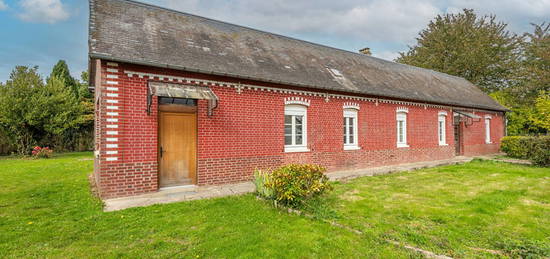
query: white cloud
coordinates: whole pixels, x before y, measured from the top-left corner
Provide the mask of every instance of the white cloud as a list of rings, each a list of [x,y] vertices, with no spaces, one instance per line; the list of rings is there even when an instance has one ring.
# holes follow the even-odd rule
[[[519,33],[533,30],[529,23],[540,23],[550,18],[550,0],[390,0],[272,0],[268,1],[248,0],[208,0],[144,0],[169,8],[250,27],[317,42],[326,42],[333,46],[353,50],[367,46],[371,47],[375,56],[386,59],[394,59],[399,51],[405,51],[407,45],[414,44],[419,32],[426,27],[429,21],[439,14],[460,12],[464,8],[472,8],[480,15],[495,14],[498,20],[509,24],[509,30]]]
[[[23,11],[18,15],[20,19],[30,22],[42,22],[51,24],[68,19],[70,15],[63,4],[60,0],[21,0],[20,4]]]
[[[320,35],[367,41],[410,41],[430,20],[441,11],[428,1],[397,0],[393,1],[381,0],[341,0],[337,1],[329,0],[307,1],[283,0],[262,1],[252,0],[239,0],[231,1],[217,0],[209,1],[187,0],[162,0],[162,5],[178,10],[234,23],[244,25],[288,35],[299,34]]]
[[[5,10],[8,8],[7,4],[5,4],[3,0],[0,0],[0,11]]]
[[[398,56],[399,58],[399,54],[398,52],[390,51],[383,51],[376,53],[378,52],[373,53],[373,56],[379,58],[390,61],[394,61]]]

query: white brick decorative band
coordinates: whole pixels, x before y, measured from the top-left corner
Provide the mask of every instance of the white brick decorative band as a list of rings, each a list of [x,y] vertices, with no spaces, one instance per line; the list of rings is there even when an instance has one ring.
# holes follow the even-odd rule
[[[407,113],[409,112],[408,108],[404,107],[398,107],[396,110],[397,113]]]
[[[106,115],[109,116],[117,116],[120,114],[117,112],[107,112]]]
[[[116,81],[106,81],[106,84],[114,85],[118,85],[118,82]]]
[[[356,103],[346,102],[345,104],[344,102],[343,109],[354,109],[358,110],[360,109],[360,105]]]
[[[118,87],[107,87],[106,90],[111,91],[118,91],[119,90]]]
[[[106,141],[109,142],[118,142],[118,138],[106,138]]]
[[[192,84],[206,86],[216,86],[233,88],[240,92],[244,90],[264,91],[268,92],[283,93],[307,96],[320,97],[324,97],[327,102],[330,98],[337,99],[352,100],[373,102],[377,104],[382,103],[416,106],[427,108],[428,107],[432,108],[451,109],[453,106],[432,104],[408,101],[403,101],[380,98],[374,98],[354,96],[307,91],[269,87],[237,83],[233,83],[211,80],[198,79],[174,76],[169,76],[160,74],[148,73],[125,70],[124,73],[129,77],[137,76],[140,78],[158,78],[158,80],[166,80],[174,82],[179,82],[187,84]],[[485,111],[478,109],[472,109],[471,110],[476,110]]]
[[[116,161],[119,159],[116,157],[108,157],[107,156],[106,161]]]
[[[118,67],[118,63],[110,62],[105,63],[108,65],[106,66]]]
[[[107,68],[106,71],[112,73],[118,73],[119,70],[117,69],[111,68]]]
[[[307,106],[310,106],[310,101],[302,97],[289,97],[285,98],[285,105],[295,104]]]

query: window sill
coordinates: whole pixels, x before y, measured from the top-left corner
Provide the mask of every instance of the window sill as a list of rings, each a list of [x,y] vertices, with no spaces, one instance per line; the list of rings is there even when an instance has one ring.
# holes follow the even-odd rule
[[[344,146],[343,149],[346,150],[359,150],[362,148],[358,146]]]
[[[439,146],[447,146],[450,144],[444,143],[440,143]]]
[[[493,142],[484,142],[487,144],[493,144]]]
[[[284,152],[286,153],[299,152],[309,152],[310,150],[305,146],[295,146],[289,147],[285,146]]]
[[[407,148],[410,146],[408,144],[400,143],[398,143],[397,146],[397,148]]]

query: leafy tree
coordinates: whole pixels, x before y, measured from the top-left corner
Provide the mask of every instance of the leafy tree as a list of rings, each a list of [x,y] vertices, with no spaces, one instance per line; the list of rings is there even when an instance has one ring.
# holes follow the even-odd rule
[[[30,68],[19,66],[14,69],[5,85],[0,88],[0,130],[5,133],[10,142],[15,146],[19,154],[27,154],[36,145],[55,145],[54,141],[72,130],[81,128],[87,121],[85,116],[86,111],[70,88],[66,87],[65,80],[57,76],[51,76],[45,84],[37,72],[37,67]]]
[[[534,32],[525,34],[526,40],[522,43],[523,51],[522,69],[518,71],[518,76],[520,83],[511,89],[511,93],[515,95],[518,102],[527,105],[533,105],[539,94],[544,94],[550,92],[550,23],[547,24],[543,23],[539,25],[533,24],[534,28]]]
[[[55,66],[53,68],[51,73],[47,80],[48,82],[51,78],[56,77],[64,81],[64,83],[75,95],[75,96],[79,97],[79,82],[71,76],[70,71],[67,64],[64,60],[59,60]]]
[[[542,91],[537,98],[535,102],[535,108],[536,112],[532,118],[534,125],[539,126],[537,127],[543,128],[548,132],[550,132],[550,92],[548,92]]]
[[[396,61],[402,63],[430,69],[462,77],[477,85],[487,92],[491,92],[508,87],[514,82],[514,72],[517,68],[520,56],[519,49],[522,38],[506,30],[507,24],[497,21],[494,15],[478,17],[472,9],[464,9],[462,13],[454,14],[439,15],[429,23],[427,28],[420,32],[416,45],[410,46],[408,52],[401,52]]]
[[[28,111],[32,110],[34,105],[31,100],[35,93],[37,88],[43,87],[43,80],[37,72],[38,67],[29,68],[24,66],[17,66],[12,72],[9,79],[4,86],[0,88],[0,126],[8,139],[16,148],[19,154],[24,154],[31,151],[29,150],[37,143],[36,139],[41,139],[44,135],[41,131],[37,122],[33,117],[29,115]]]

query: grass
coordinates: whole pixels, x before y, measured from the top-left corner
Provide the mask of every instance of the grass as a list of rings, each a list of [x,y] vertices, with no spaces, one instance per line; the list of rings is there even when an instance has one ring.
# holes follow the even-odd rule
[[[499,250],[502,256],[540,255],[549,256],[550,210],[550,169],[486,161],[475,161],[467,164],[420,170],[414,172],[362,178],[335,185],[335,191],[313,207],[316,215],[365,232],[360,235],[318,220],[285,213],[256,198],[252,194],[234,197],[159,205],[108,213],[101,212],[101,202],[90,194],[86,175],[92,171],[91,153],[70,153],[46,160],[0,159],[0,258],[33,257],[138,257],[214,258],[253,257],[329,258],[334,257],[401,258],[420,257],[415,253],[384,242],[390,239],[453,257],[499,257],[487,250]]]
[[[358,237],[353,233],[295,215],[289,215],[273,208],[251,195],[153,206],[108,213],[102,212],[101,203],[90,195],[87,176],[92,170],[91,153],[73,153],[46,160],[24,160],[8,159],[0,160],[0,239],[0,258],[11,257],[165,257],[222,258],[297,257],[304,258],[327,257],[354,257],[358,255],[377,258],[400,257],[411,257],[408,251],[398,249],[376,239]]]
[[[493,250],[499,251],[508,256],[550,256],[550,168],[541,168],[498,162],[476,160],[466,164],[440,167],[416,171],[412,173],[403,173],[374,177],[366,177],[338,185],[330,201],[338,216],[337,221],[375,236],[398,241],[438,253],[454,257],[481,257],[496,256],[486,251]]]

